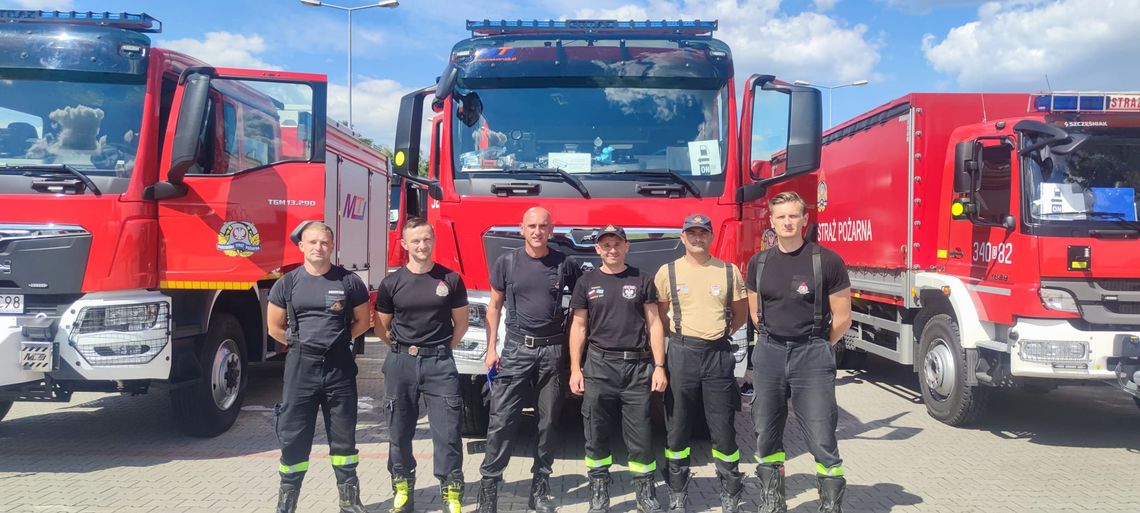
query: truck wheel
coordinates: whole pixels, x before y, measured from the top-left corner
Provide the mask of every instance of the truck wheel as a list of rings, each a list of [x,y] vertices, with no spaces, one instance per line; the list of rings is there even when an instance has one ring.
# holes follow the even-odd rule
[[[461,378],[460,392],[463,404],[463,415],[461,425],[461,432],[463,436],[480,437],[486,435],[489,418],[489,409],[490,395],[485,376],[475,376],[471,379]]]
[[[13,401],[0,401],[0,420],[3,420],[10,410],[13,404]]]
[[[236,420],[244,399],[246,366],[244,354],[245,343],[242,329],[236,318],[225,312],[213,316],[198,358],[201,374],[196,382],[172,390],[172,404],[176,420],[183,431],[188,434],[201,437],[214,437],[228,430]]]
[[[931,317],[924,326],[920,341],[920,353],[923,359],[920,382],[923,399],[931,416],[940,421],[952,426],[966,425],[976,420],[985,410],[991,390],[982,386],[966,386],[966,371],[965,352],[961,349],[958,327],[948,314],[938,314]]]

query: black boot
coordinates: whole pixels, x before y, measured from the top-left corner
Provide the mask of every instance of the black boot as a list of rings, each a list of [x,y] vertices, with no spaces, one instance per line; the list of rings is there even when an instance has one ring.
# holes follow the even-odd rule
[[[299,492],[299,488],[293,485],[281,484],[279,491],[279,498],[276,513],[295,513],[297,506]]]
[[[842,513],[842,509],[841,505],[845,490],[846,485],[846,481],[844,477],[832,477],[818,476],[818,483],[820,499],[819,513]]]
[[[556,513],[557,510],[554,503],[553,498],[549,493],[548,476],[537,474],[533,477],[528,506],[529,509],[534,510],[538,513]]]
[[[464,482],[460,479],[454,479],[446,482],[442,482],[440,487],[444,513],[461,513],[463,495],[464,493]]]
[[[783,465],[758,465],[756,474],[759,480],[760,493],[758,513],[787,513],[785,485],[785,471]]]
[[[742,511],[743,491],[742,475],[731,475],[727,476],[721,475],[719,477],[721,484],[722,490],[720,495],[723,513],[739,513]]]
[[[351,477],[341,484],[338,484],[340,513],[367,513],[360,499],[360,493],[359,480],[355,477]]]
[[[655,485],[653,475],[649,474],[642,477],[634,478],[635,484],[635,500],[636,508],[639,513],[663,513],[657,498]]]
[[[480,488],[478,496],[478,502],[477,513],[497,513],[497,495],[499,483],[499,479],[489,478],[483,478],[480,482]]]
[[[393,476],[392,486],[393,492],[392,508],[388,511],[391,513],[413,513],[414,509],[414,500],[415,478],[406,478]]]
[[[610,506],[609,484],[613,481],[608,475],[603,477],[590,477],[590,500],[588,513],[608,513]]]
[[[668,486],[668,511],[671,513],[685,513],[688,501],[688,493],[687,489],[691,480],[690,470],[676,471],[670,468],[667,472],[666,479]]]

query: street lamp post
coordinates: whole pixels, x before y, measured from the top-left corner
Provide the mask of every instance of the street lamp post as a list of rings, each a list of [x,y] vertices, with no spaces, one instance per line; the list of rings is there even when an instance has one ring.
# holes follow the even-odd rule
[[[858,80],[853,82],[830,86],[826,85],[818,84],[803,80],[796,80],[792,83],[796,85],[807,86],[811,86],[826,89],[828,90],[828,128],[833,127],[832,118],[832,104],[833,90],[845,87],[861,86],[869,84],[869,80]]]
[[[319,0],[299,0],[304,5],[314,7],[328,7],[348,12],[348,124],[350,129],[353,129],[352,103],[352,83],[353,79],[352,68],[352,15],[354,11],[378,7],[385,8],[396,8],[399,4],[398,0],[382,0],[377,2],[355,7],[344,7],[323,2]]]

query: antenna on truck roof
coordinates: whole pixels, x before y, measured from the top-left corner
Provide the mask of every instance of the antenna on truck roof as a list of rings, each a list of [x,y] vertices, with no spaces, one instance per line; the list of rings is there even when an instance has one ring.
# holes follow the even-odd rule
[[[985,104],[984,92],[980,92],[981,103],[982,111],[982,123],[986,123],[988,118],[986,111]]]

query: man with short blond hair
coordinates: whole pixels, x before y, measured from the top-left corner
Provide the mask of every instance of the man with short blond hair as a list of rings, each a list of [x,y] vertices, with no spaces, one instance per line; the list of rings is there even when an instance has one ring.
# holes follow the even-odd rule
[[[353,273],[331,263],[334,240],[332,230],[326,224],[313,221],[302,228],[297,246],[304,256],[304,264],[283,276],[274,284],[269,293],[267,311],[268,335],[287,347],[282,401],[275,406],[276,431],[282,447],[279,469],[281,480],[277,512],[285,513],[295,512],[300,488],[308,468],[317,412],[323,410],[329,447],[329,455],[337,481],[341,513],[361,513],[365,511],[359,497],[360,487],[356,471],[359,459],[355,441],[357,417],[357,369],[350,341],[366,332],[369,325],[368,292],[362,280]]]
[[[769,199],[770,222],[777,236],[777,244],[754,255],[748,264],[748,298],[752,319],[759,332],[753,355],[754,400],[752,410],[757,442],[755,455],[760,486],[759,513],[786,513],[783,433],[788,414],[789,395],[797,411],[796,415],[816,464],[821,513],[840,513],[845,486],[844,470],[838,450],[836,433],[838,412],[835,395],[835,347],[851,325],[850,283],[844,262],[837,254],[803,238],[803,229],[807,222],[807,205],[797,193],[788,190]]]

